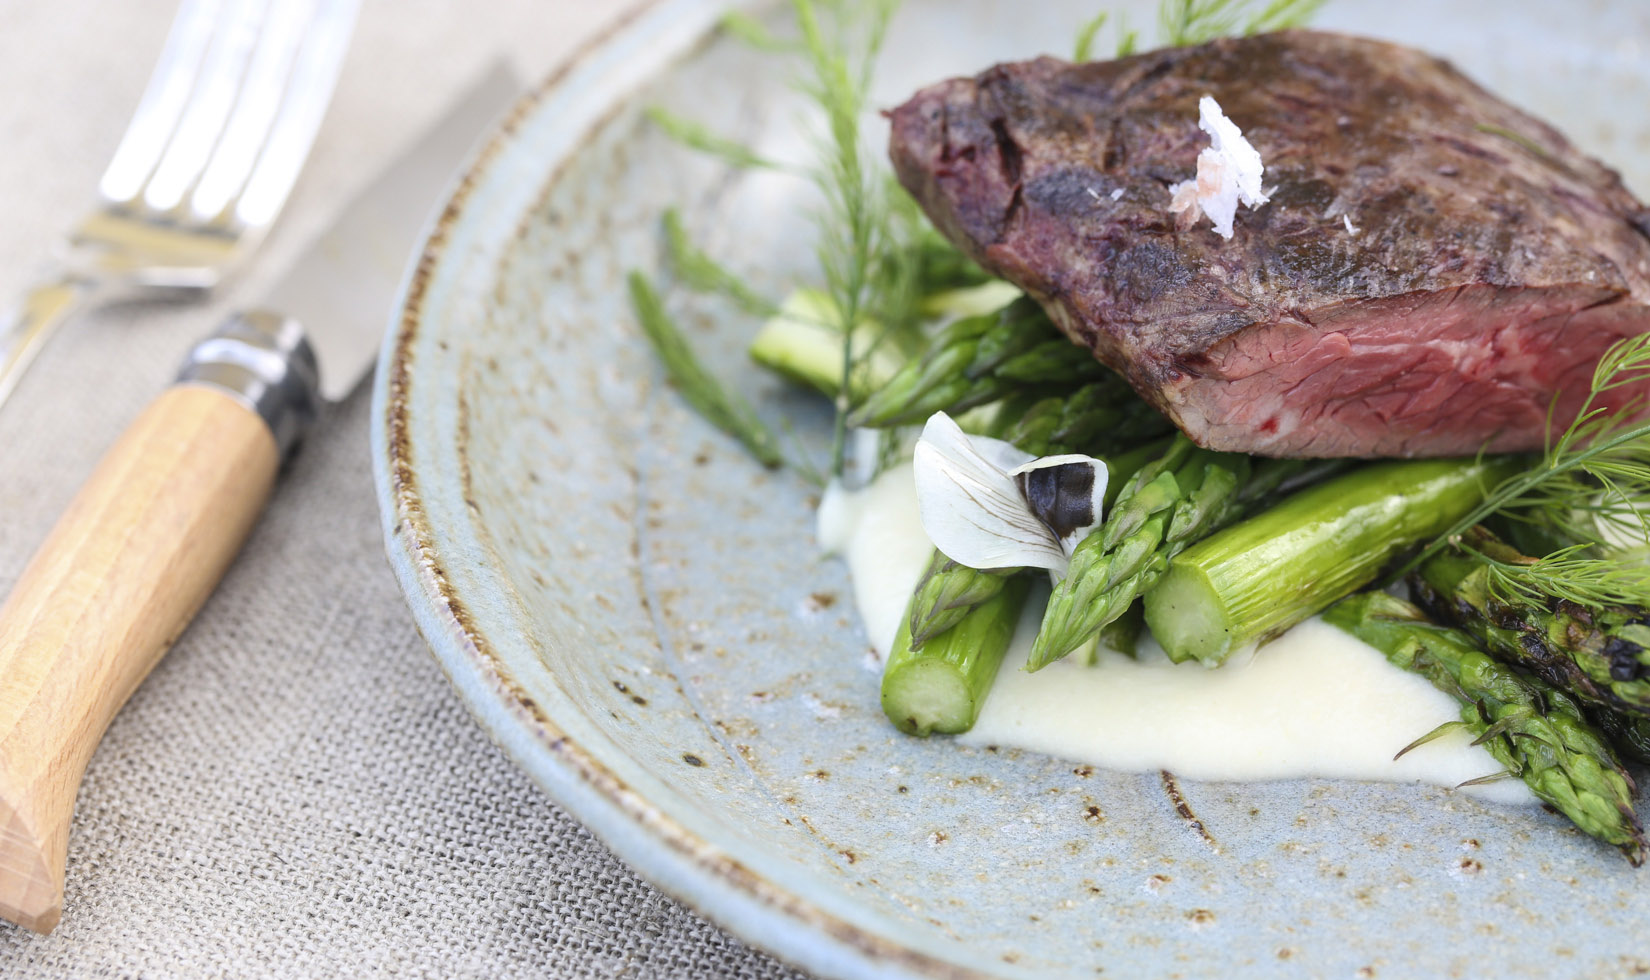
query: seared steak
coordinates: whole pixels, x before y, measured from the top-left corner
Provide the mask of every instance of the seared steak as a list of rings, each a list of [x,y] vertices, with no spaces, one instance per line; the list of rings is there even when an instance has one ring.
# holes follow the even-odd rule
[[[1650,331],[1650,215],[1612,171],[1579,152],[1559,132],[1488,94],[1442,60],[1393,44],[1315,32],[1284,32],[1079,65],[1048,58],[997,67],[925,89],[892,113],[892,156],[899,176],[941,230],[984,265],[1037,297],[1071,338],[1091,348],[1203,446],[1281,456],[1431,456],[1538,448],[1555,392],[1561,424],[1576,412],[1602,350],[1621,337]],[[1198,99],[1211,94],[1262,155],[1270,204],[1238,211],[1234,238],[1224,241],[1205,223],[1177,228],[1168,187],[1192,177],[1206,137],[1198,128]]]

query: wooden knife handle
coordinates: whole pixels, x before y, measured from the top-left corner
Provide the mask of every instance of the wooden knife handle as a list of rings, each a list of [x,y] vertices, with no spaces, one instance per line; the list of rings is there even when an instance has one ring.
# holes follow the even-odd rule
[[[160,395],[109,450],[25,569],[0,611],[0,916],[40,932],[52,930],[61,914],[68,836],[74,801],[85,767],[111,719],[191,620],[237,554],[272,491],[284,448],[258,400],[210,381],[193,380],[175,385]]]

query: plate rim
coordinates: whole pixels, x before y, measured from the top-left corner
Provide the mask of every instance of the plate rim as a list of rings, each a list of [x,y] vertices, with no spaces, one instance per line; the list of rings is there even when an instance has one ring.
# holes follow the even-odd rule
[[[695,833],[651,803],[596,756],[569,736],[514,678],[447,577],[411,455],[411,416],[415,409],[412,353],[432,285],[447,260],[445,247],[483,185],[493,176],[528,120],[555,102],[591,88],[601,103],[594,123],[561,154],[544,158],[538,196],[586,143],[595,128],[634,94],[634,88],[602,78],[602,55],[674,34],[674,43],[645,74],[650,81],[710,40],[726,10],[767,4],[768,0],[643,0],[574,50],[555,71],[524,93],[491,131],[457,177],[411,261],[391,316],[374,379],[370,434],[375,486],[387,558],[421,635],[473,718],[540,787],[610,848],[632,870],[715,925],[787,963],[824,976],[847,978],[920,978],[924,980],[999,977],[935,957],[843,919],[773,881]]]

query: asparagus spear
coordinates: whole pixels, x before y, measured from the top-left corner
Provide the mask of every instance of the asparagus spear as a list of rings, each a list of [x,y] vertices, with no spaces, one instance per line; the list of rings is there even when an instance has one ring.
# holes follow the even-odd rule
[[[1008,648],[1030,584],[1024,575],[1003,579],[1003,587],[985,603],[975,607],[952,629],[933,637],[919,647],[911,645],[908,626],[902,624],[886,663],[881,686],[881,703],[886,716],[902,731],[917,735],[966,732],[973,725]]]
[[[1120,616],[1164,574],[1171,557],[1240,515],[1244,489],[1256,472],[1248,457],[1200,450],[1181,434],[1163,455],[1137,472],[1122,490],[1104,523],[1077,546],[1066,576],[1055,586],[1026,668],[1034,671],[1070,653]],[[1262,465],[1280,466],[1289,465],[1277,460]],[[1266,485],[1274,483],[1270,476],[1261,478]]]
[[[979,570],[958,564],[936,551],[909,605],[908,626],[914,644],[918,646],[955,625],[975,606],[984,602],[1001,589],[1007,577],[1022,569]],[[1025,413],[1002,436],[1023,450],[1040,456],[1089,448],[1100,432],[1084,428],[1084,422],[1071,418],[1068,409],[1074,400],[1046,399]],[[1154,442],[1108,458],[1107,507],[1131,475],[1163,451],[1162,443]]]
[[[885,669],[882,691],[884,712],[899,728],[912,734],[957,733],[971,728],[1010,643],[1029,581],[1017,569],[977,570],[955,563],[936,551],[912,601]],[[1080,446],[1103,422],[1078,400],[1045,399],[1018,416],[1003,434],[1025,451],[1043,455],[1055,451],[1054,439],[1070,439]],[[1119,461],[1110,466],[1120,479],[1143,461]]]
[[[1137,396],[1121,378],[1113,375],[1088,383],[1067,395],[1043,397],[1024,407],[1013,399],[1005,401],[998,414],[1002,421],[991,434],[1037,456],[1076,452],[1109,459],[1109,486],[1120,486],[1121,479],[1149,460],[1149,456],[1138,458],[1121,477],[1116,466],[1128,464],[1145,445],[1156,445],[1174,429],[1167,419]]]
[[[1102,629],[1099,635],[1100,641],[1109,648],[1132,657],[1136,656],[1139,637],[1145,629],[1144,611],[1141,603],[1137,598],[1125,612]]]
[[[1605,734],[1618,753],[1642,763],[1650,763],[1650,718],[1620,714],[1610,709],[1595,707],[1587,711],[1589,719]]]
[[[1458,698],[1462,702],[1461,720],[1446,726],[1464,728],[1512,773],[1522,778],[1537,796],[1557,808],[1585,832],[1620,848],[1636,866],[1644,859],[1646,841],[1632,804],[1633,782],[1601,735],[1586,720],[1574,700],[1538,680],[1526,677],[1481,652],[1466,633],[1429,623],[1417,607],[1382,592],[1370,591],[1342,601],[1324,614],[1324,619],[1377,648],[1395,665],[1423,675],[1437,688]]]
[[[1615,606],[1591,608],[1553,596],[1540,602],[1522,594],[1496,595],[1490,584],[1490,567],[1472,553],[1511,565],[1534,562],[1479,525],[1463,536],[1460,544],[1439,551],[1422,565],[1413,581],[1420,604],[1436,617],[1468,631],[1500,659],[1523,667],[1584,702],[1631,714],[1650,715],[1650,610]]]
[[[685,400],[707,421],[738,439],[753,456],[766,467],[776,468],[784,464],[785,458],[776,435],[761,419],[750,404],[736,392],[722,386],[697,357],[678,326],[666,311],[663,302],[647,279],[640,272],[632,271],[628,278],[632,308],[643,331],[671,379]]]
[[[843,335],[831,326],[837,319],[830,296],[819,290],[799,289],[785,299],[778,314],[764,323],[750,343],[748,353],[753,360],[791,380],[812,387],[833,398],[842,392],[844,375]],[[882,342],[878,325],[863,321],[853,332],[853,349],[870,355],[858,358],[848,377],[849,399],[858,399],[875,390],[897,374],[907,357],[891,343]]]
[[[995,280],[976,263],[930,225],[919,219],[917,232],[911,245],[918,271],[917,275],[918,287],[925,296],[949,290],[979,286]]]
[[[1171,561],[1167,572],[1144,597],[1147,623],[1172,660],[1195,659],[1214,667],[1243,644],[1273,636],[1375,579],[1401,553],[1445,529],[1479,503],[1487,491],[1521,464],[1503,456],[1478,460],[1425,460],[1367,465],[1294,494],[1276,506],[1193,545]]]
[[[1063,339],[1035,301],[1023,296],[996,313],[960,319],[939,333],[923,356],[909,363],[882,386],[871,393],[848,417],[851,427],[884,427],[919,423],[937,411],[958,412],[996,400],[1023,387],[1087,381],[1106,376],[1107,370],[1088,351]]]
[[[936,550],[908,605],[905,635],[912,646],[920,648],[936,637],[956,627],[970,611],[995,597],[1008,583],[1009,578],[1023,570],[1019,568],[979,570],[958,564]]]

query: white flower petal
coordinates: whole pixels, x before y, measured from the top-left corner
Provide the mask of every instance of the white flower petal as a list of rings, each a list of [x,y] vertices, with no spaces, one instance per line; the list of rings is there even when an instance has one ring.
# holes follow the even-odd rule
[[[1068,557],[1079,542],[1102,523],[1103,503],[1109,472],[1104,461],[1079,454],[1066,454],[1039,458],[1008,471],[1029,508],[1056,536]]]
[[[1029,464],[1035,461],[1037,457],[1023,451],[1005,441],[986,436],[964,434],[967,445],[995,468],[1006,473],[1020,466]]]
[[[936,412],[925,424],[918,442],[929,444],[947,456],[952,457],[963,463],[975,459],[982,459],[992,468],[1003,472],[1036,459],[1034,455],[1024,452],[1006,441],[984,436],[968,435],[946,412]]]
[[[929,420],[912,456],[923,528],[938,549],[953,560],[973,568],[1023,567],[1064,568],[1067,556],[1052,532],[1032,513],[1002,461],[1018,466],[1035,459],[1001,441],[966,436],[949,417],[939,412]]]

